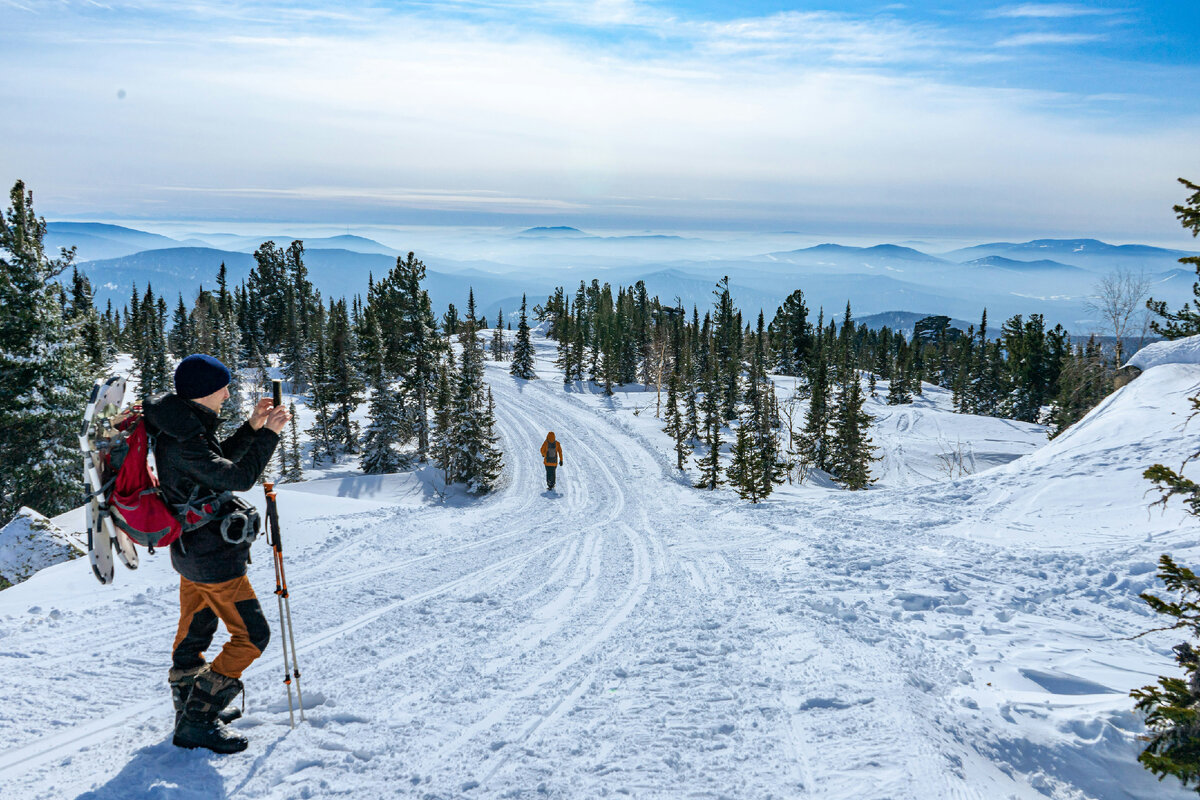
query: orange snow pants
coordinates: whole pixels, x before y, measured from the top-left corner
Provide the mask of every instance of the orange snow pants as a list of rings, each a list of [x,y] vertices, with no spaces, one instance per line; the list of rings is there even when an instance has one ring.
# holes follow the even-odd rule
[[[265,649],[270,638],[270,630],[248,577],[242,576],[228,581],[217,583],[197,583],[181,577],[180,590],[180,620],[173,648],[173,667],[182,670],[192,669],[205,663],[204,652],[211,644],[219,623],[223,622],[231,637],[210,666],[213,671],[230,678],[240,678],[243,672]]]

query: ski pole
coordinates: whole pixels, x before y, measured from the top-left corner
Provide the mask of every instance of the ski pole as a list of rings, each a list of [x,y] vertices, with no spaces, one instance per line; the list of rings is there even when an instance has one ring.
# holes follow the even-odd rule
[[[293,677],[295,678],[297,698],[300,708],[300,721],[305,721],[303,701],[300,683],[301,674],[299,668],[290,611],[290,601],[282,557],[282,548],[274,483],[264,482],[264,487],[267,503],[267,521],[268,543],[272,548],[273,562],[276,579],[276,594],[280,617],[281,638],[284,660],[284,682],[287,688],[291,726],[295,728],[295,718],[291,687]],[[288,652],[290,643],[291,651],[290,673]]]

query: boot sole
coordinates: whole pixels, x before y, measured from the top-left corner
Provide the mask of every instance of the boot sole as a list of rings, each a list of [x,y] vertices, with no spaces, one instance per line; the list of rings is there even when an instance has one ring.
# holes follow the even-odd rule
[[[177,736],[174,736],[172,742],[174,746],[190,750],[197,749],[205,749],[218,754],[233,754],[244,751],[248,748],[248,741],[243,744],[230,748],[219,749],[181,739]]]

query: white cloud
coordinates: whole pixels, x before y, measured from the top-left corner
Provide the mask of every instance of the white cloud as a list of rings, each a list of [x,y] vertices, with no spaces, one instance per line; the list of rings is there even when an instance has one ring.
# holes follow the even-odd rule
[[[1106,40],[1106,36],[1097,34],[1038,32],[1013,35],[995,42],[997,47],[1019,47],[1045,45],[1068,45],[1081,44]]]
[[[1034,18],[1049,19],[1109,15],[1118,14],[1117,10],[1062,3],[1028,3],[1019,5],[1003,7],[990,12],[989,16],[1007,18]]]
[[[1178,127],[1113,124],[1102,105],[1064,95],[955,85],[920,74],[902,76],[879,65],[941,57],[958,47],[936,30],[822,14],[791,13],[727,23],[651,20],[691,45],[648,50],[446,18],[382,17],[352,30],[228,25],[188,37],[186,30],[166,30],[170,44],[107,45],[105,38],[136,40],[139,28],[92,31],[93,42],[65,47],[50,37],[0,63],[32,77],[9,88],[12,113],[0,118],[0,176],[25,177],[44,200],[131,211],[195,206],[237,216],[284,208],[325,217],[372,207],[564,214],[625,214],[642,218],[936,220],[951,224],[1079,219],[1091,229],[1137,218],[1136,208],[1194,160],[1194,121],[1180,120]],[[612,19],[637,6],[602,9]],[[117,87],[129,93],[120,103],[113,99]]]
[[[243,197],[325,202],[334,201],[346,201],[379,205],[452,211],[475,210],[498,211],[506,213],[537,213],[587,210],[586,206],[562,200],[513,196],[494,191],[480,190],[453,191],[434,189],[397,188],[393,189],[374,189],[359,187],[321,186],[304,186],[288,188],[173,186],[156,187],[163,192],[207,195],[230,198]]]

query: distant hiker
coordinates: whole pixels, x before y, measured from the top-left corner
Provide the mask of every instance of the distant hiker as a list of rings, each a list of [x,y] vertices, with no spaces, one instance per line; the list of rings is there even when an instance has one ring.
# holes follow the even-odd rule
[[[555,434],[551,431],[541,446],[540,450],[546,469],[547,490],[553,490],[555,486],[555,478],[556,468],[562,465],[563,459],[561,444],[556,441]]]
[[[271,633],[246,573],[251,544],[259,530],[259,520],[254,508],[231,493],[252,489],[271,457],[290,415],[285,407],[274,407],[271,399],[260,400],[251,416],[233,435],[223,441],[217,440],[218,413],[229,394],[230,371],[216,358],[196,354],[183,359],[174,373],[175,392],[152,398],[144,403],[144,418],[155,441],[154,452],[160,484],[166,499],[180,513],[211,501],[221,508],[215,520],[185,534],[170,547],[172,565],[180,575],[180,620],[174,643],[169,680],[177,716],[173,744],[187,748],[202,747],[222,754],[245,750],[248,740],[226,729],[222,723],[238,717],[236,710],[221,713],[242,690],[241,674],[266,648]],[[209,666],[204,657],[221,620],[232,637]]]

